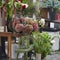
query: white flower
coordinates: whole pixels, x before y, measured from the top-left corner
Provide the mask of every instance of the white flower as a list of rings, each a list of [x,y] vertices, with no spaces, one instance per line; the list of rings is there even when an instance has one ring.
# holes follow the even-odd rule
[[[55,42],[56,41],[52,40],[51,43],[54,44]]]
[[[39,22],[39,25],[41,25],[41,27],[44,27],[45,23],[45,19],[41,19]]]
[[[25,4],[27,9],[28,5],[28,4]]]
[[[37,36],[33,35],[34,38]]]
[[[28,4],[21,3],[23,4],[20,5],[25,6],[26,9],[28,6]]]

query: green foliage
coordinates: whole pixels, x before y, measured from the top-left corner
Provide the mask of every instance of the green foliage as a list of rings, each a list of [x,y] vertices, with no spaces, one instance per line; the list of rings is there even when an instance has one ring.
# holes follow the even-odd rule
[[[0,0],[0,8],[3,6],[4,2],[4,0]]]
[[[7,4],[6,3],[7,12],[7,16],[8,16],[12,17],[13,13],[13,4],[14,0],[9,0]]]
[[[17,2],[15,2],[14,5],[16,9],[20,9],[21,2],[19,1]]]
[[[51,51],[52,44],[51,43],[51,36],[46,32],[41,32],[43,33],[38,32],[34,32],[32,33],[34,44],[34,46],[36,53],[40,53],[42,56],[43,57],[44,57],[50,53]]]
[[[46,0],[45,2],[41,2],[40,5],[40,7],[45,8],[43,7],[47,8],[45,7],[50,7],[55,8],[60,7],[60,2],[57,0]]]
[[[28,8],[22,10],[23,17],[24,16],[29,16],[33,15],[33,14],[35,10],[34,8],[34,4],[32,2],[28,1],[27,4],[28,4]]]
[[[20,48],[28,48],[29,46],[29,40],[30,36],[29,35],[27,36],[21,36],[18,43]]]
[[[37,0],[35,4],[34,2],[35,9],[35,13],[38,18],[40,15],[40,2],[38,1]]]
[[[22,3],[27,3],[29,1],[27,0],[22,0]]]
[[[60,13],[60,8],[57,8],[56,11],[58,13]]]
[[[36,3],[34,3],[30,0],[27,0],[29,1],[26,0],[27,2],[28,6],[28,8],[22,10],[23,16],[27,16],[31,17],[34,13],[37,17],[38,16],[40,15],[40,11],[39,6],[40,5],[39,1],[36,1]],[[23,0],[23,1],[24,1],[24,0]],[[26,3],[26,2],[25,2],[25,3]]]
[[[18,2],[14,2],[14,0],[9,0],[7,4],[6,3],[7,12],[7,16],[8,16],[12,17],[14,12],[12,11],[14,11],[14,7],[17,9],[19,9],[21,4],[18,0]]]

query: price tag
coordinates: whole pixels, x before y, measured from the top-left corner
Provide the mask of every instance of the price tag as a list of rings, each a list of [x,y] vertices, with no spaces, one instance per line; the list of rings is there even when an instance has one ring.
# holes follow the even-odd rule
[[[4,26],[0,26],[0,32],[4,32]]]
[[[51,22],[50,24],[50,28],[54,28],[54,23]]]

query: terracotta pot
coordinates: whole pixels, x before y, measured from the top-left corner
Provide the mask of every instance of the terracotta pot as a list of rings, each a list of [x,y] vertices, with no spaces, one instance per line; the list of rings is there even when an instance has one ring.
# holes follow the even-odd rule
[[[36,60],[41,60],[41,54],[36,53]]]

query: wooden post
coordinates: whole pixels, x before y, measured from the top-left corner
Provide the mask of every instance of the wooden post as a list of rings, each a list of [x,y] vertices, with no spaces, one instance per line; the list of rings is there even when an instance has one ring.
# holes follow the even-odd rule
[[[0,8],[0,26],[2,26],[2,22],[1,13],[1,6]],[[1,36],[0,38],[0,47],[1,45]]]
[[[1,45],[1,36],[0,38],[0,47]]]

